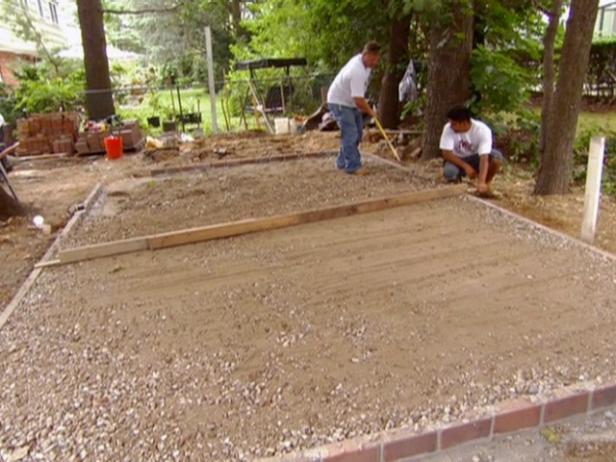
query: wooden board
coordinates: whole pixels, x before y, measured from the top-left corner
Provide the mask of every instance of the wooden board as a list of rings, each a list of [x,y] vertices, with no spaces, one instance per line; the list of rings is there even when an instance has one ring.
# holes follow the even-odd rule
[[[205,171],[210,169],[230,167],[252,164],[260,164],[276,162],[281,162],[300,159],[329,157],[338,154],[334,151],[321,151],[315,152],[277,155],[267,157],[263,157],[239,159],[235,159],[187,165],[183,166],[154,169],[150,172],[151,176],[157,176],[174,174],[186,172],[199,171]]]
[[[430,190],[411,192],[394,196],[326,208],[270,217],[251,219],[182,230],[92,245],[64,250],[59,253],[58,264],[62,264],[147,250],[155,250],[258,232],[277,229],[304,224],[356,215],[433,200],[461,195],[466,191],[464,186],[457,185]]]
[[[144,250],[148,250],[148,240],[146,236],[132,239],[121,240],[64,250],[59,253],[58,259],[60,263],[70,263],[103,257],[113,255],[135,252]]]

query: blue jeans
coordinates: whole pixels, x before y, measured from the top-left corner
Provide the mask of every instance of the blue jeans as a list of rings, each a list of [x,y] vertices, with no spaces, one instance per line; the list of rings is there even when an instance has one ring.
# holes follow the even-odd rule
[[[462,177],[466,176],[466,172],[454,164],[444,160],[444,168],[443,173],[446,180],[450,182],[459,181]],[[480,155],[475,154],[461,159],[468,164],[478,173],[480,169]],[[504,164],[505,160],[504,156],[500,151],[493,149],[489,156],[490,163],[494,160]]]
[[[359,109],[337,104],[329,104],[328,106],[341,130],[341,146],[339,154],[336,160],[336,164],[337,168],[343,170],[347,173],[354,173],[362,167],[361,156],[358,147],[362,139],[363,123],[363,116]]]

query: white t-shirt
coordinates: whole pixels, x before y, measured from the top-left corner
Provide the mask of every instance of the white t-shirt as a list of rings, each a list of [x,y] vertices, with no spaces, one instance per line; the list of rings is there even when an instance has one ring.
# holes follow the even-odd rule
[[[361,54],[355,56],[342,68],[329,88],[327,99],[328,103],[338,104],[355,108],[356,106],[354,98],[363,98],[366,93],[369,78],[371,74],[371,69],[364,66]]]
[[[440,150],[451,151],[458,157],[463,158],[476,154],[483,155],[488,155],[492,152],[493,142],[491,129],[484,123],[475,119],[471,119],[471,129],[465,133],[456,133],[451,127],[450,123],[446,124],[441,137],[440,146]]]

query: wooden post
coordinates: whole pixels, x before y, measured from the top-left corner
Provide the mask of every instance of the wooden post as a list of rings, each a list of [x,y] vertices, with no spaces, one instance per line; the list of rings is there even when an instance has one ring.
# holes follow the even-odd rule
[[[218,129],[216,109],[216,96],[215,85],[214,70],[212,48],[211,28],[207,25],[205,29],[208,74],[208,80],[211,109],[211,121],[213,133],[218,133]]]
[[[581,234],[581,239],[590,244],[594,242],[599,211],[601,186],[605,145],[605,137],[594,137],[591,141],[589,155],[585,193],[584,212]]]

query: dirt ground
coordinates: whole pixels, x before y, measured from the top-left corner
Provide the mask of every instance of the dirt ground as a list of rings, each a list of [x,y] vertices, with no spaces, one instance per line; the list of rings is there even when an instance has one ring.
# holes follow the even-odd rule
[[[451,450],[444,454],[422,458],[422,462],[607,462],[613,462],[616,458],[616,417],[615,410],[611,409],[595,414],[590,417],[576,418],[558,425],[545,427],[539,431],[528,431],[517,434],[499,438],[488,444],[477,444]]]
[[[81,227],[74,233],[67,246],[80,245],[133,237],[249,218],[255,218],[343,204],[401,193],[429,187],[427,182],[416,179],[407,173],[368,159],[365,164],[370,168],[370,175],[358,177],[343,174],[332,167],[333,158],[313,159],[271,164],[253,165],[207,171],[203,173],[158,180],[146,179],[118,181],[109,185],[107,197],[94,209]]]
[[[46,270],[37,285],[0,333],[0,446],[3,456],[24,450],[34,460],[247,460],[406,425],[421,427],[455,420],[472,410],[522,394],[536,395],[581,380],[614,379],[616,311],[616,268],[551,236],[531,231],[469,201],[448,200],[198,245],[111,258]]]

